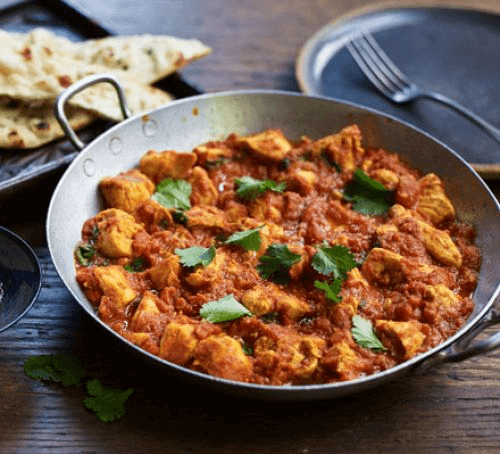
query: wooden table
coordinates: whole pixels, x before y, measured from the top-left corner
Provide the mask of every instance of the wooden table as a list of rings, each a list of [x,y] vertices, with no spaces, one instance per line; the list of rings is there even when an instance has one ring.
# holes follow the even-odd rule
[[[0,453],[13,453],[253,453],[319,454],[324,453],[495,453],[500,451],[500,353],[494,353],[434,369],[425,376],[409,376],[374,390],[334,400],[309,403],[270,403],[231,397],[200,388],[163,374],[122,350],[91,322],[65,289],[52,268],[44,240],[44,218],[55,179],[38,191],[15,213],[3,214],[0,223],[16,231],[35,247],[44,268],[44,285],[39,299],[24,319],[0,335]],[[213,47],[212,55],[181,70],[182,78],[208,92],[244,88],[268,88],[298,91],[294,73],[294,60],[301,46],[315,30],[341,15],[375,2],[359,0],[330,1],[278,0],[136,0],[70,0],[71,4],[115,33],[126,34],[151,32],[198,38]],[[23,374],[23,364],[30,355],[61,353],[77,354],[87,365],[88,375],[102,380],[106,385],[136,390],[127,404],[127,415],[119,421],[107,424],[100,421],[82,406],[83,388],[66,388],[31,380]],[[500,12],[500,0],[483,2]],[[500,196],[499,183],[492,182],[491,187]],[[0,5],[15,2],[3,0]]]

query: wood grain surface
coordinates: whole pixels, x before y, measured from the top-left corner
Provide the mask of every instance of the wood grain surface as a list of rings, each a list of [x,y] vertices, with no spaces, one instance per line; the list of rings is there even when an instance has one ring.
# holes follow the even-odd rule
[[[233,397],[194,385],[165,374],[124,350],[88,317],[69,294],[54,270],[45,243],[44,222],[51,191],[58,180],[56,176],[23,200],[15,210],[0,214],[0,223],[16,231],[35,248],[43,267],[44,284],[39,298],[26,317],[0,335],[0,453],[176,453],[272,454],[381,453],[500,453],[500,351],[455,364],[441,366],[422,376],[410,375],[373,390],[342,398],[309,403],[265,402]],[[180,74],[187,82],[208,92],[244,88],[267,88],[298,91],[294,70],[295,57],[306,40],[320,27],[340,16],[376,4],[372,1],[352,0],[218,0],[70,0],[70,4],[116,34],[162,33],[185,37],[196,37],[213,47],[213,54],[183,69]],[[23,374],[23,363],[32,355],[62,353],[77,355],[87,365],[87,376],[99,378],[104,384],[123,389],[134,388],[125,417],[113,423],[102,423],[81,404],[86,392],[82,386],[69,388],[31,380]],[[499,0],[483,2],[483,6],[500,11]],[[499,183],[492,181],[489,186],[500,196]],[[485,336],[496,332],[494,327],[484,332]]]

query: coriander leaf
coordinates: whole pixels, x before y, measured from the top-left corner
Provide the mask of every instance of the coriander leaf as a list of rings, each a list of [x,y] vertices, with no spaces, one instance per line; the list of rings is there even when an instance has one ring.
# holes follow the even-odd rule
[[[76,247],[75,255],[79,263],[84,266],[88,266],[91,265],[93,259],[97,253],[96,249],[93,245],[89,244],[84,244]]]
[[[261,263],[257,266],[257,269],[262,278],[273,280],[278,283],[287,283],[289,279],[288,271],[290,267],[301,259],[301,254],[296,254],[291,252],[286,244],[282,244],[276,243],[277,244],[272,244],[266,249],[266,253],[258,259]]]
[[[234,298],[233,294],[230,294],[216,301],[211,301],[203,305],[200,310],[200,316],[201,316],[210,322],[215,323],[223,322],[233,320],[248,315],[253,315],[246,307],[241,304]]]
[[[367,176],[361,169],[357,169],[354,173],[353,181],[344,189],[344,198],[353,203],[353,210],[366,215],[380,215],[385,214],[394,202],[394,191],[388,190],[380,183]]]
[[[135,273],[144,271],[146,264],[144,258],[140,257],[137,257],[129,263],[125,265],[124,264],[124,269],[129,272]]]
[[[345,279],[347,276],[347,272],[356,267],[357,263],[355,260],[354,256],[346,246],[336,245],[332,247],[322,246],[313,257],[311,265],[318,272],[325,275],[333,274],[334,278],[338,278]]]
[[[51,381],[60,383],[65,387],[79,384],[81,379],[85,376],[85,369],[78,358],[62,353],[55,355],[48,355],[32,356],[25,362],[24,367],[25,374],[32,379],[39,379],[47,381]]]
[[[375,351],[385,351],[386,347],[381,343],[376,334],[370,321],[356,314],[352,319],[352,327],[351,332],[354,339],[360,346],[371,349]]]
[[[206,266],[210,264],[215,257],[216,253],[215,245],[208,248],[198,246],[194,246],[189,248],[181,249],[175,249],[175,254],[179,256],[181,264],[186,267],[193,268],[199,265]]]
[[[268,190],[271,190],[277,192],[283,192],[286,187],[286,183],[284,182],[279,183],[279,184],[272,180],[258,180],[253,178],[249,176],[245,176],[239,179],[235,179],[235,182],[238,187],[236,193],[241,199],[246,200],[252,200],[258,197]]]
[[[125,413],[125,403],[126,401],[134,391],[133,389],[124,390],[115,389],[105,386],[97,379],[93,379],[86,383],[87,391],[90,397],[86,397],[83,401],[85,407],[95,412],[98,419],[104,422],[111,422],[122,417]]]
[[[151,198],[167,208],[173,208],[183,210],[187,210],[191,208],[190,199],[192,188],[190,183],[184,180],[178,179],[163,179],[157,186],[155,192],[151,197]]]
[[[186,226],[188,223],[188,217],[180,210],[174,210],[171,212],[173,220],[178,224]]]
[[[317,289],[325,291],[326,298],[336,303],[342,302],[342,296],[341,298],[340,293],[342,282],[341,278],[337,278],[331,283],[324,281],[315,280],[314,285]]]
[[[262,226],[244,231],[233,233],[225,242],[225,244],[236,244],[241,246],[247,250],[257,251],[260,249],[261,241],[259,232],[264,226]]]

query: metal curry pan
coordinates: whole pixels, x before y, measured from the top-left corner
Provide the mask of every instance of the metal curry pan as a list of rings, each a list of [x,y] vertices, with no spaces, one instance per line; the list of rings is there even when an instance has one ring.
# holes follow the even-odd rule
[[[216,390],[253,398],[281,401],[326,399],[354,393],[377,386],[411,372],[423,371],[442,363],[457,361],[492,350],[500,345],[500,332],[480,341],[475,338],[485,327],[500,321],[494,303],[500,292],[499,268],[500,250],[500,206],[487,186],[469,165],[454,152],[425,133],[386,115],[342,101],[287,92],[271,91],[239,91],[200,95],[176,101],[143,115],[130,116],[119,84],[112,76],[102,75],[85,79],[67,89],[56,102],[56,114],[73,144],[81,151],[62,176],[53,194],[48,211],[46,229],[49,249],[55,266],[61,278],[78,303],[97,324],[117,338],[121,344],[159,369]],[[483,254],[478,284],[474,293],[475,309],[466,323],[456,334],[438,346],[395,367],[379,373],[349,381],[329,384],[290,386],[265,386],[226,380],[190,370],[154,356],[124,339],[102,322],[76,282],[73,252],[80,237],[83,223],[104,207],[97,187],[101,179],[137,166],[141,156],[150,149],[192,150],[196,145],[211,140],[225,139],[229,133],[249,134],[271,127],[280,127],[291,140],[304,135],[314,138],[323,137],[353,123],[360,125],[366,147],[382,147],[398,154],[411,165],[425,173],[435,172],[442,178],[460,220],[474,225],[477,230],[477,243]],[[71,96],[97,82],[111,82],[117,90],[125,119],[87,145],[80,142],[65,120],[64,106]]]

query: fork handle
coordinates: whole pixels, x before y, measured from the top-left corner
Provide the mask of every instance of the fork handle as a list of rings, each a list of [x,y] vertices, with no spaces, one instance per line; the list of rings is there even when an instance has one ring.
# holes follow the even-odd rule
[[[467,117],[486,132],[497,141],[500,142],[500,130],[484,120],[473,112],[457,102],[438,93],[433,92],[429,91],[424,91],[420,93],[422,97],[432,99],[448,106],[458,112]]]

